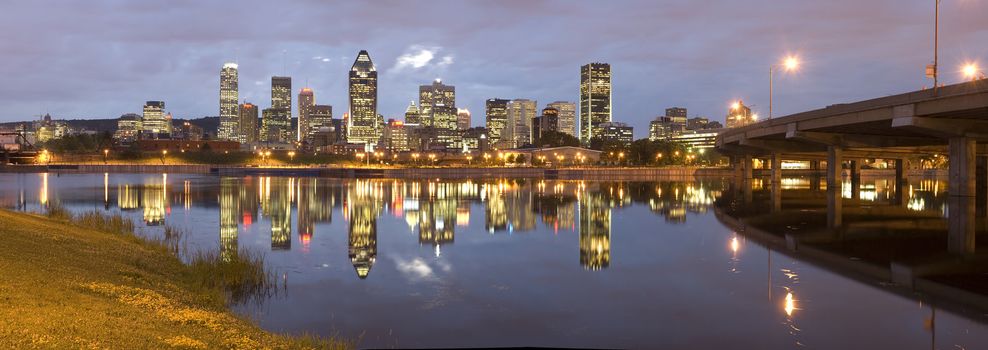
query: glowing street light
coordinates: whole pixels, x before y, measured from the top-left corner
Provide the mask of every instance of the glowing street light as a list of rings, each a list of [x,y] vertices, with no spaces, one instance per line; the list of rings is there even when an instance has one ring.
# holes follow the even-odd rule
[[[984,79],[984,73],[980,71],[979,67],[978,67],[977,63],[973,62],[969,62],[962,67],[961,71],[965,79],[972,80]]]
[[[103,151],[104,159],[104,164],[106,165],[108,162],[108,154],[109,150],[108,149],[104,149]]]
[[[769,110],[769,114],[768,119],[771,119],[773,116],[773,84],[774,70],[777,68],[783,68],[785,71],[790,72],[797,70],[800,64],[798,57],[794,56],[787,56],[783,61],[781,65],[770,65],[769,74],[770,72],[770,91]]]
[[[165,164],[165,158],[168,152],[167,150],[162,150],[161,159],[162,164]]]
[[[296,155],[296,152],[294,151],[289,151],[288,154],[290,158],[290,159],[293,163],[294,160],[294,156]]]

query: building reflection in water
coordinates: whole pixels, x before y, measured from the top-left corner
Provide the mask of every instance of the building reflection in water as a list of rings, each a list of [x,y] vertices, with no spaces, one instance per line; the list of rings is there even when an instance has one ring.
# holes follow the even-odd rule
[[[41,186],[39,196],[39,204],[43,207],[47,207],[48,203],[48,173],[41,173]]]
[[[346,213],[349,221],[348,234],[348,254],[359,278],[365,279],[376,260],[377,250],[377,225],[378,207],[383,199],[380,187],[375,186],[373,182],[356,180],[352,182],[346,196]]]
[[[312,178],[299,178],[297,189],[298,197],[297,208],[298,212],[297,217],[299,234],[299,239],[304,248],[308,248],[314,234],[316,223],[331,222],[332,218],[332,209],[335,204],[333,196],[327,193],[327,186],[321,186],[320,179]]]
[[[225,261],[230,261],[238,252],[238,215],[240,211],[238,197],[238,193],[241,183],[237,178],[224,177],[220,179],[219,209],[220,221],[220,242],[219,246],[221,258]]]
[[[272,250],[291,250],[291,245],[292,221],[291,223],[292,202],[294,191],[294,178],[286,178],[276,177],[274,178],[268,178],[268,185],[270,189],[268,204],[268,214],[271,225],[271,246]]]
[[[143,219],[146,225],[151,226],[157,226],[165,224],[165,215],[168,208],[167,195],[166,191],[167,175],[163,173],[161,183],[157,183],[153,181],[147,181],[141,189],[140,202],[143,209]]]
[[[601,193],[588,193],[581,195],[579,214],[580,218],[579,237],[580,259],[581,266],[589,270],[600,270],[608,267],[610,263],[611,225],[611,209]]]
[[[298,240],[304,251],[309,246],[320,223],[331,223],[334,208],[340,204],[348,229],[349,255],[359,277],[366,278],[377,257],[377,218],[386,213],[405,220],[420,245],[428,246],[439,255],[443,247],[455,242],[457,229],[470,226],[472,206],[483,205],[484,229],[493,234],[534,232],[540,222],[558,235],[560,230],[578,232],[581,266],[589,270],[601,270],[610,267],[611,211],[629,207],[633,202],[647,203],[653,212],[672,222],[686,222],[688,212],[705,212],[721,189],[708,183],[656,182],[601,182],[590,185],[581,181],[520,179],[439,181],[435,180],[343,180],[260,176],[220,177],[218,186],[197,186],[196,179],[182,178],[175,194],[169,194],[168,175],[150,176],[128,183],[125,176],[112,185],[108,174],[103,175],[103,203],[108,207],[112,195],[121,211],[142,209],[143,221],[149,226],[164,225],[169,214],[169,197],[188,210],[198,205],[209,205],[210,199],[217,199],[219,210],[219,244],[221,257],[228,259],[237,253],[239,232],[266,218],[270,223],[270,250],[291,250],[294,230],[298,231]],[[48,174],[40,174],[39,203],[49,203]]]

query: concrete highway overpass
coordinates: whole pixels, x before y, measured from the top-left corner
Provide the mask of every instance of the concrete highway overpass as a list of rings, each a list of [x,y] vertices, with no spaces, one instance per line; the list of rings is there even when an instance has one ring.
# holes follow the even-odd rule
[[[715,148],[731,156],[738,179],[751,180],[754,158],[769,158],[773,188],[780,188],[782,160],[826,160],[829,224],[836,229],[841,226],[841,177],[845,162],[849,163],[853,184],[860,168],[860,158],[896,159],[898,184],[902,183],[904,159],[924,154],[946,154],[949,158],[948,196],[949,247],[952,252],[974,253],[976,216],[983,216],[985,210],[976,213],[976,203],[984,203],[988,193],[988,86],[988,79],[857,102],[837,104],[824,108],[758,122],[744,127],[727,130],[718,136]]]

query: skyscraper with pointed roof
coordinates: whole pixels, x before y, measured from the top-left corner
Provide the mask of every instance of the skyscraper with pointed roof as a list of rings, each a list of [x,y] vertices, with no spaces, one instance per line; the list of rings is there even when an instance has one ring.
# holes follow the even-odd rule
[[[376,144],[380,137],[377,108],[377,83],[378,75],[375,67],[366,50],[360,50],[349,74],[349,117],[347,123],[347,141],[351,143]]]

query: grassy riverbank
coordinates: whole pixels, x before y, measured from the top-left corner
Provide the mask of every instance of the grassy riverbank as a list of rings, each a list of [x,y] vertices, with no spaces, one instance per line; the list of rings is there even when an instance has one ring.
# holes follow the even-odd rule
[[[267,348],[346,348],[347,344],[331,340],[271,334],[226,309],[228,286],[204,282],[203,275],[219,267],[209,267],[208,256],[202,257],[191,266],[183,264],[165,243],[145,240],[130,233],[128,221],[115,218],[77,216],[70,222],[68,213],[53,212],[47,217],[0,210],[0,305],[0,348],[237,348],[244,349]]]

